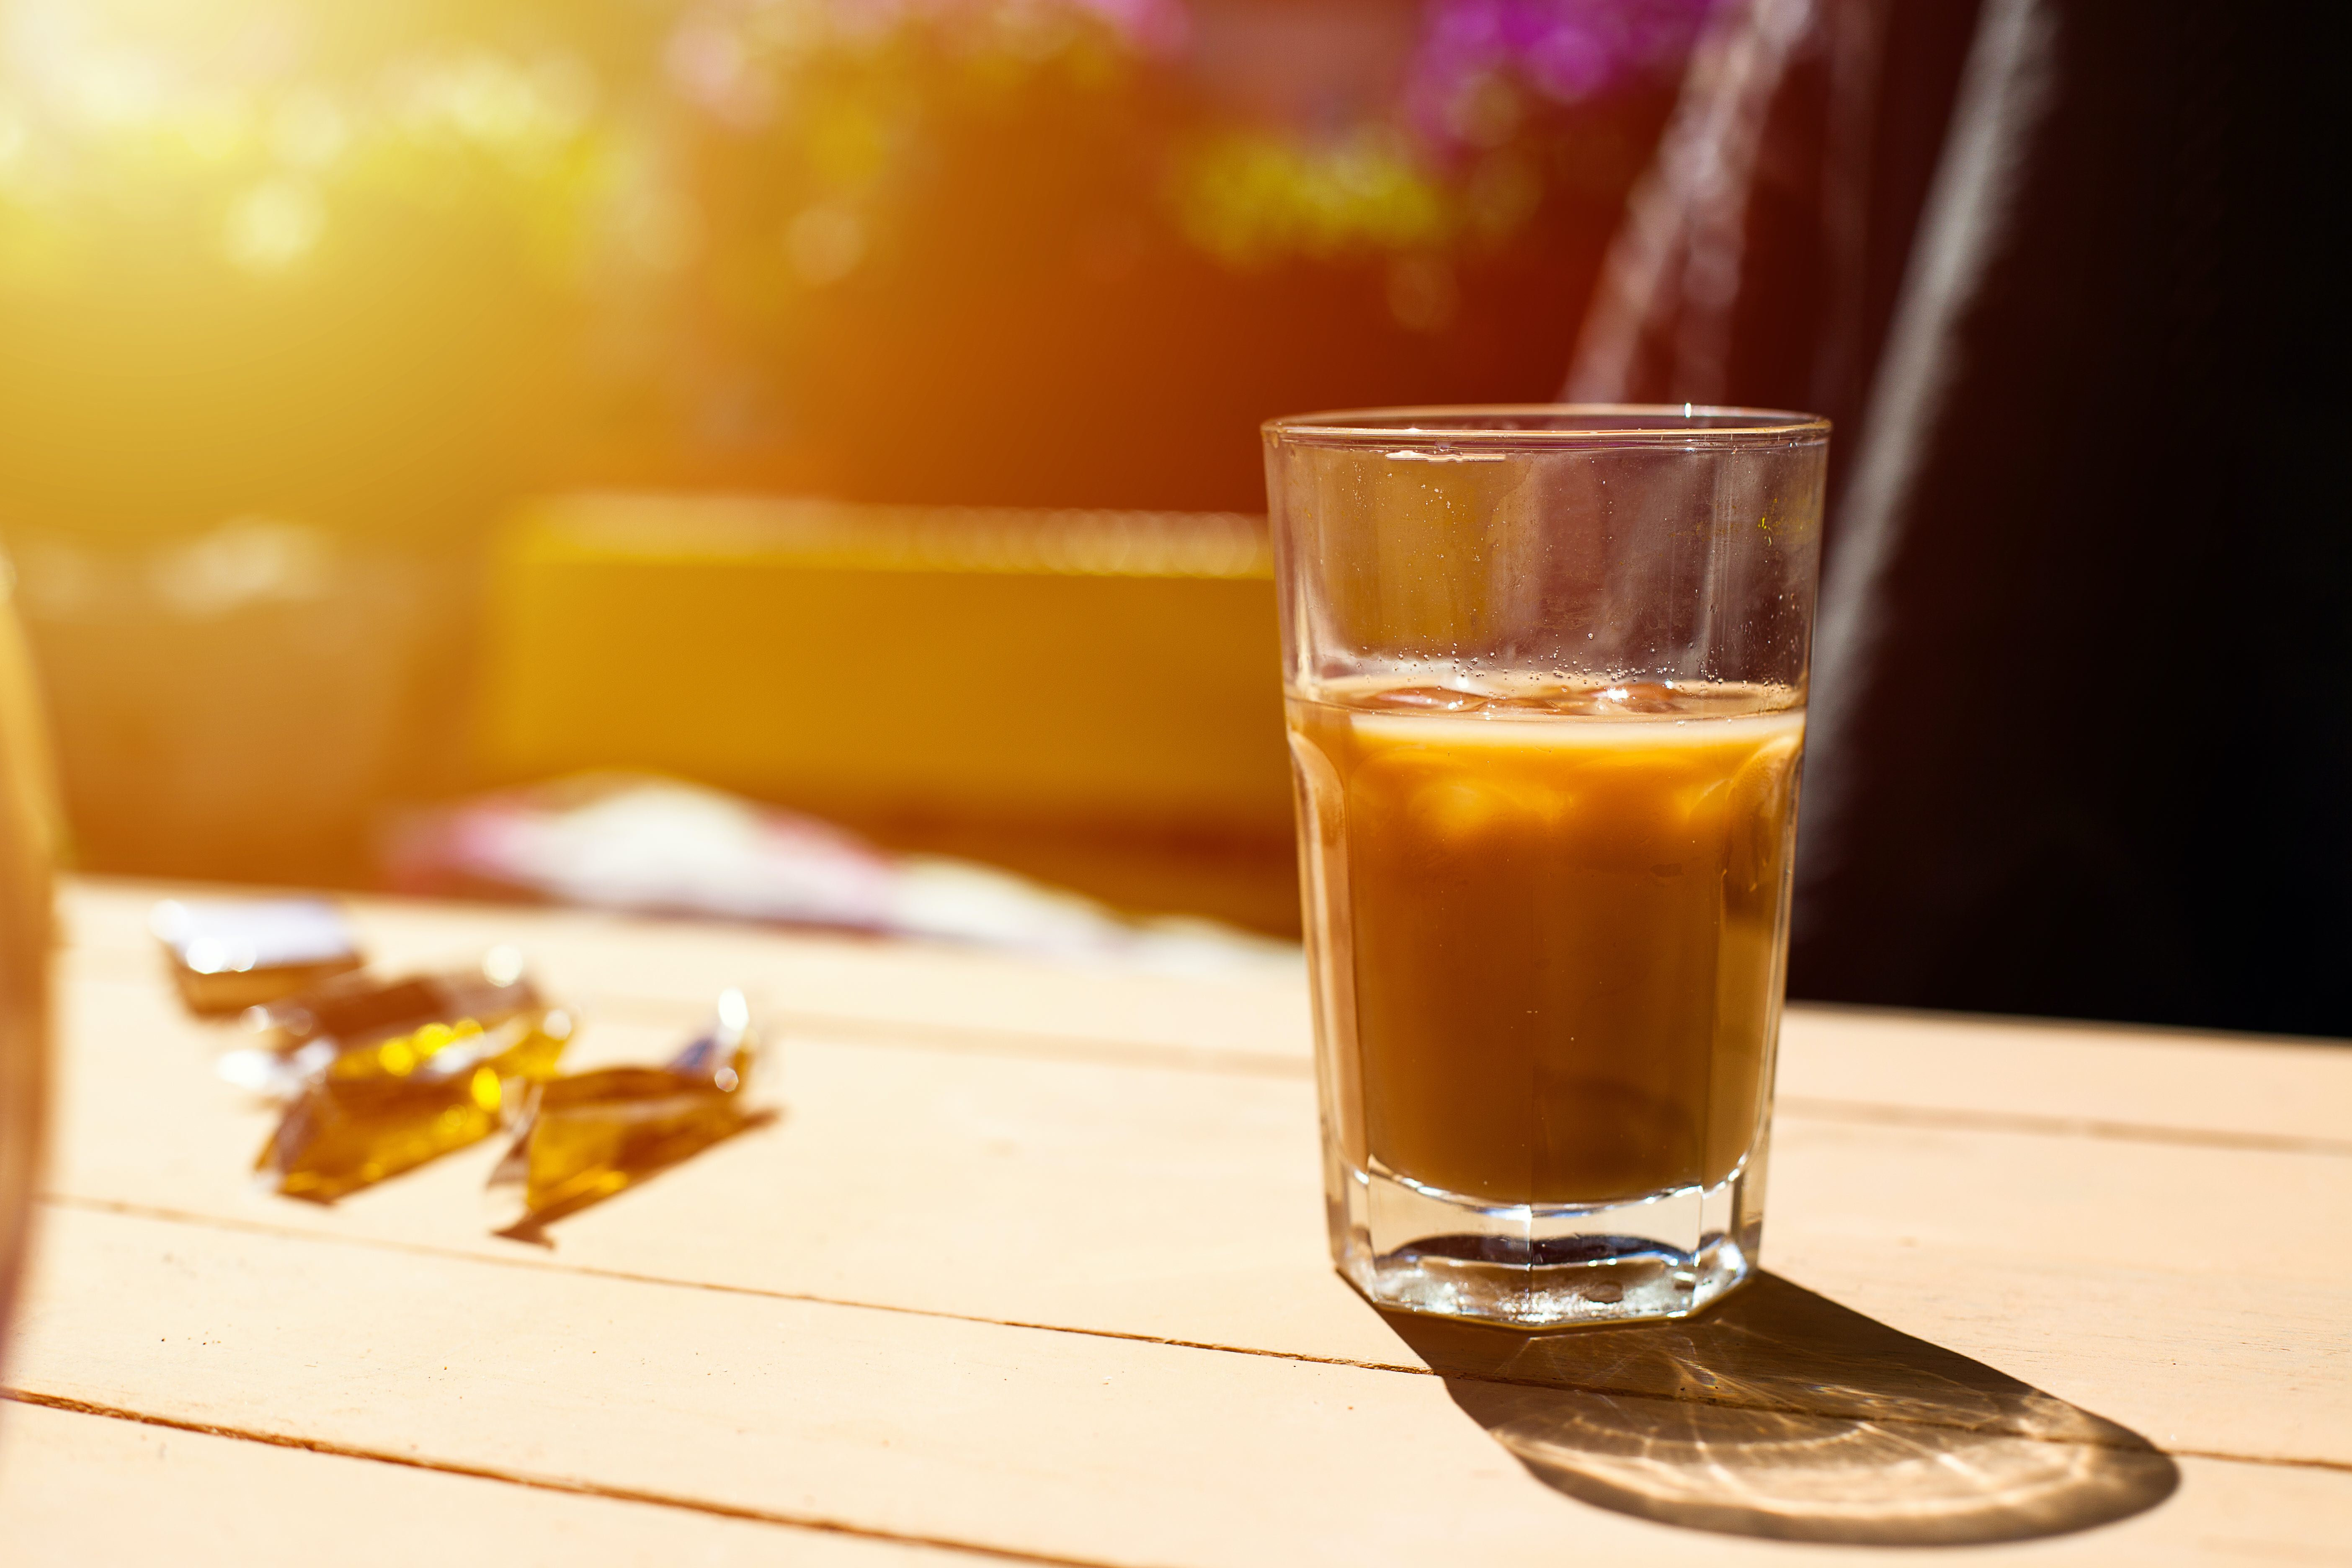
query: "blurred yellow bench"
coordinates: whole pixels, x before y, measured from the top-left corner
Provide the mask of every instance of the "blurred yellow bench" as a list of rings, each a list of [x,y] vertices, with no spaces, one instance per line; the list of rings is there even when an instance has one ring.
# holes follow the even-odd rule
[[[662,770],[825,815],[899,844],[983,854],[1137,907],[1192,909],[1277,930],[1295,925],[1288,864],[1290,788],[1280,709],[1274,581],[1262,522],[1238,515],[902,508],[673,495],[582,495],[537,501],[509,521],[494,545],[477,737],[483,773],[506,782],[611,765]]]

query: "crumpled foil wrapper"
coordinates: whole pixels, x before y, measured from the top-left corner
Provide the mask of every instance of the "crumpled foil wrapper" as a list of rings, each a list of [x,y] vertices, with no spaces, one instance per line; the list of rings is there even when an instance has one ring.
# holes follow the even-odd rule
[[[586,1207],[669,1167],[764,1119],[748,1105],[748,1088],[760,1047],[748,1004],[741,991],[722,992],[710,1025],[661,1068],[617,1067],[557,1078],[530,1088],[510,1148],[489,1181],[493,1202],[525,1229]]]

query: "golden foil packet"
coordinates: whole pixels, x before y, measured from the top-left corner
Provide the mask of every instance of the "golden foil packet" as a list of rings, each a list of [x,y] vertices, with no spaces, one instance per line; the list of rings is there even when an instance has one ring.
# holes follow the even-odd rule
[[[572,1026],[567,1015],[548,1006],[524,973],[520,954],[509,946],[491,949],[475,968],[390,980],[357,973],[248,1011],[245,1021],[259,1043],[227,1054],[217,1064],[222,1078],[268,1098],[290,1100],[315,1077],[404,1079],[443,1050],[521,1020],[531,1026],[509,1048],[520,1052],[512,1069],[525,1077],[548,1077]],[[537,1053],[546,1058],[531,1070]]]
[[[721,993],[712,1024],[662,1068],[614,1068],[566,1076],[536,1086],[522,1113],[514,1143],[490,1179],[493,1194],[520,1198],[520,1225],[530,1226],[584,1207],[639,1182],[744,1129],[759,1119],[746,1109],[746,1090],[758,1047],[747,1002],[740,990]]]
[[[511,948],[487,953],[478,968],[392,981],[355,976],[254,1012],[248,1020],[268,1044],[223,1058],[223,1077],[288,1102],[282,1120],[257,1160],[257,1172],[273,1189],[289,1195],[327,1202],[480,1140],[509,1122],[530,1084],[551,1077],[575,1026],[568,1012],[545,1005]]]
[[[477,1142],[496,1131],[528,1097],[530,1083],[551,1074],[572,1029],[566,1015],[551,1011],[517,1016],[485,1030],[474,1020],[425,1026],[401,1039],[431,1045],[427,1051],[409,1043],[386,1051],[362,1047],[309,1075],[257,1161],[257,1172],[281,1194],[328,1202]]]
[[[163,948],[171,977],[186,1007],[201,1016],[232,1014],[308,989],[360,967],[362,959],[356,940],[334,904],[323,899],[172,899],[156,904],[148,926]]]

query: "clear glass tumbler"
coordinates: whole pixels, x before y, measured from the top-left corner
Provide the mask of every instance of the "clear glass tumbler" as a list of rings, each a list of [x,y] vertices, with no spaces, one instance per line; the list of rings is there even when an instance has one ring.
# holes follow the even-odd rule
[[[1534,406],[1385,410],[1280,418],[1265,428],[1314,997],[1331,1242],[1339,1269],[1376,1304],[1528,1327],[1685,1315],[1740,1284],[1757,1264],[1829,426],[1811,416],[1741,409]]]

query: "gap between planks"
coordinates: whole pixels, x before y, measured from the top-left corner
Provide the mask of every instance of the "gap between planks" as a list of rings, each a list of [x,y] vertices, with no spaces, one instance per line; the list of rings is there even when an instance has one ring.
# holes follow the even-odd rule
[[[630,1271],[379,1238],[331,1235],[131,1203],[44,1194],[38,1201],[53,1206],[290,1240],[328,1244],[530,1271],[961,1322],[1023,1331],[1072,1335],[1171,1348],[1486,1384],[1540,1388],[1668,1403],[1727,1404],[1743,1410],[1817,1416],[1826,1414],[1799,1406],[1697,1399],[1609,1385],[1465,1373],[1442,1374],[1427,1365],[1363,1360],[1096,1328],[1002,1318],[803,1292],[680,1279]],[[2168,1455],[2255,1466],[2317,1469],[2352,1474],[2352,1461],[2248,1455],[2221,1450],[2164,1448]],[[139,1413],[91,1407],[87,1412],[233,1436],[244,1434]],[[0,1387],[0,1396],[60,1408],[83,1408],[58,1396]],[[1900,1425],[1958,1431],[1984,1430],[1980,1425],[1905,1418]],[[254,1439],[370,1458],[367,1452],[257,1435]],[[2035,1437],[2032,1440],[2077,1447],[2106,1446],[2081,1439]],[[1080,1563],[1084,1560],[999,1553],[1024,1561]],[[624,1498],[633,1495],[581,1486],[571,1489]],[[501,1479],[493,1472],[443,1466],[461,1472]],[[894,1537],[930,1544],[955,1544],[921,1538]],[[766,1514],[748,1510],[741,1517],[770,1520]],[[636,1500],[663,1500],[650,1493]],[[777,1516],[770,1522],[800,1522]]]
[[[522,1492],[546,1492],[747,1523],[796,1532],[909,1547],[995,1562],[1044,1565],[1047,1568],[1115,1568],[1101,1559],[1032,1552],[941,1536],[863,1526],[816,1515],[741,1506],[666,1492],[593,1483],[293,1435],[198,1421],[38,1393],[0,1390],[1,1398],[63,1415],[184,1433],[230,1442],[385,1466],[392,1469],[454,1477],[513,1487]],[[2352,1468],[2321,1462],[2252,1462],[2274,1468],[2345,1470]],[[2173,1450],[2178,1457],[2229,1464],[2250,1463],[2234,1456]]]
[[[942,1537],[891,1531],[824,1518],[739,1506],[658,1492],[546,1477],[279,1433],[194,1421],[14,1388],[0,1388],[0,1399],[66,1413],[436,1473],[498,1482],[526,1489],[663,1508],[783,1528],[956,1552],[996,1560],[1060,1568],[1117,1568],[1099,1560],[1033,1552]]]
[[[2209,1129],[2170,1128],[2158,1125],[2020,1112],[1906,1106],[1877,1101],[1857,1101],[1810,1096],[1777,1097],[1774,1113],[1811,1120],[1962,1131],[2000,1132],[2273,1152],[2352,1157],[2352,1140]]]
[[[700,1281],[621,1269],[385,1238],[339,1235],[116,1200],[89,1198],[62,1194],[41,1194],[37,1200],[45,1205],[302,1242],[313,1242],[507,1268],[962,1322],[1028,1331],[1066,1334],[1296,1363],[1331,1365],[1376,1372],[1435,1376],[1428,1367],[1191,1340],[1117,1330],[1034,1321],[746,1285]]]
[[[1308,1082],[1314,1078],[1311,1059],[1210,1047],[1122,1040],[1108,1037],[886,1020],[772,1008],[765,1015],[780,1037],[794,1031],[849,1042],[870,1042],[942,1050],[960,1054],[1164,1068]],[[663,1004],[659,1017],[665,1023],[678,1016],[681,1010],[674,1004]],[[642,999],[604,997],[601,1003],[624,1002],[623,1011]],[[638,1015],[642,1019],[654,1016],[654,1006],[646,1005]]]

